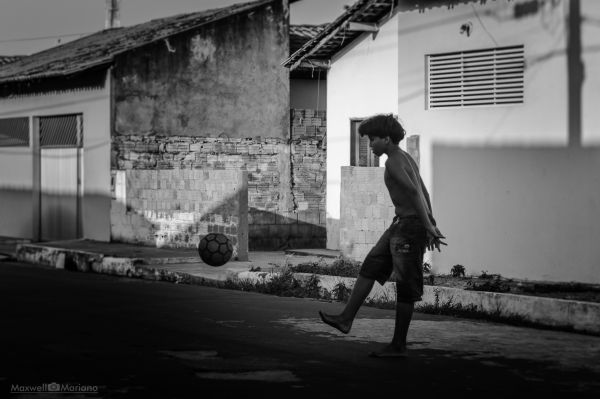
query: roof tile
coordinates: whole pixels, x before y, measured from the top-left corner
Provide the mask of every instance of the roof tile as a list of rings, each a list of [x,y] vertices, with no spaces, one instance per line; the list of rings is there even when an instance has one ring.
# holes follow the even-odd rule
[[[4,83],[56,76],[70,75],[93,67],[110,64],[116,55],[194,28],[250,10],[271,2],[272,0],[260,0],[246,3],[235,4],[231,6],[158,19],[129,27],[109,29],[98,32],[70,42],[18,59],[13,62],[4,64],[0,63],[0,83]]]

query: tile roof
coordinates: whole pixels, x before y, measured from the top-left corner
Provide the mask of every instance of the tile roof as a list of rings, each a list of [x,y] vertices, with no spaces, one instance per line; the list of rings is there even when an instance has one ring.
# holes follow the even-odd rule
[[[16,55],[6,56],[0,55],[0,66],[11,63],[25,57],[25,56]]]
[[[451,8],[457,4],[479,2],[484,4],[488,0],[402,0],[399,8],[399,0],[358,0],[333,22],[325,26],[319,33],[297,50],[286,60],[281,64],[294,70],[309,61],[322,66],[327,65],[329,60],[338,52],[347,46],[359,37],[365,33],[360,30],[353,30],[349,28],[349,23],[370,24],[376,27],[384,23],[396,13],[400,11],[423,10],[428,8],[441,7],[445,6]]]
[[[290,54],[292,54],[298,50],[307,42],[311,39],[319,34],[328,24],[323,24],[321,25],[290,25],[290,31],[289,35],[290,45]]]
[[[129,27],[104,30],[64,44],[39,52],[4,65],[0,65],[0,83],[19,82],[35,79],[64,76],[74,74],[92,68],[110,64],[116,55],[145,45],[155,41],[165,39],[172,35],[184,32],[243,12],[248,11],[269,3],[274,0],[260,0],[251,2],[236,4],[226,7],[187,14],[183,14],[151,21]]]

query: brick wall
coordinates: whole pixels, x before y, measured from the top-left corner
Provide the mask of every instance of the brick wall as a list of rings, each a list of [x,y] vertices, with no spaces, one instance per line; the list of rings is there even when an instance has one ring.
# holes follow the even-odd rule
[[[211,232],[223,233],[230,238],[234,247],[234,256],[241,260],[247,259],[248,251],[247,188],[247,172],[224,170],[195,170],[183,169],[161,170],[136,170],[113,171],[113,198],[111,206],[111,240],[155,246],[182,247],[196,247],[201,237]]]
[[[326,111],[306,109],[293,109],[291,113],[291,132],[292,138],[291,143],[292,187],[292,197],[297,216],[299,232],[295,241],[296,247],[302,247],[325,248],[326,243]]]
[[[341,171],[341,192],[340,233],[340,250],[343,255],[351,259],[362,261],[384,231],[391,223],[395,213],[388,191],[383,180],[384,168],[374,167],[360,167],[342,166]]]
[[[325,227],[325,113],[308,110],[292,110],[292,141],[278,138],[264,138],[190,137],[184,136],[170,137],[151,135],[121,135],[113,137],[111,165],[114,171],[151,170],[159,171],[178,170],[225,170],[248,171],[248,198],[249,250],[273,250],[287,248],[325,247],[326,238]],[[294,127],[301,127],[303,131],[294,133]],[[181,187],[178,191],[187,191],[188,187]],[[132,209],[137,209],[137,201]]]

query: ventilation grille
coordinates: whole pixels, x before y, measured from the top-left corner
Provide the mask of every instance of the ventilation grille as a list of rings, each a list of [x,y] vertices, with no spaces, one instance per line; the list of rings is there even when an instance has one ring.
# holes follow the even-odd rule
[[[522,104],[524,100],[524,45],[516,46],[428,55],[427,59],[428,73],[428,108],[433,109],[438,108],[488,106],[515,104]]]
[[[19,146],[29,146],[29,118],[25,117],[18,118],[10,118],[0,119],[0,147]]]
[[[81,147],[81,141],[82,119],[80,115],[65,115],[63,116],[58,116],[42,117],[39,119],[40,123],[40,144],[42,148],[57,147],[63,148],[68,147]]]

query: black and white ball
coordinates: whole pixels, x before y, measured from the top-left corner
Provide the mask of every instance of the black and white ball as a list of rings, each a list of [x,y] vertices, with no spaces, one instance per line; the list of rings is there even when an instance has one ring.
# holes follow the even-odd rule
[[[233,253],[233,246],[229,238],[223,234],[219,233],[210,233],[201,239],[198,246],[198,252],[202,260],[207,264],[213,266],[221,266],[228,262],[231,258]]]

